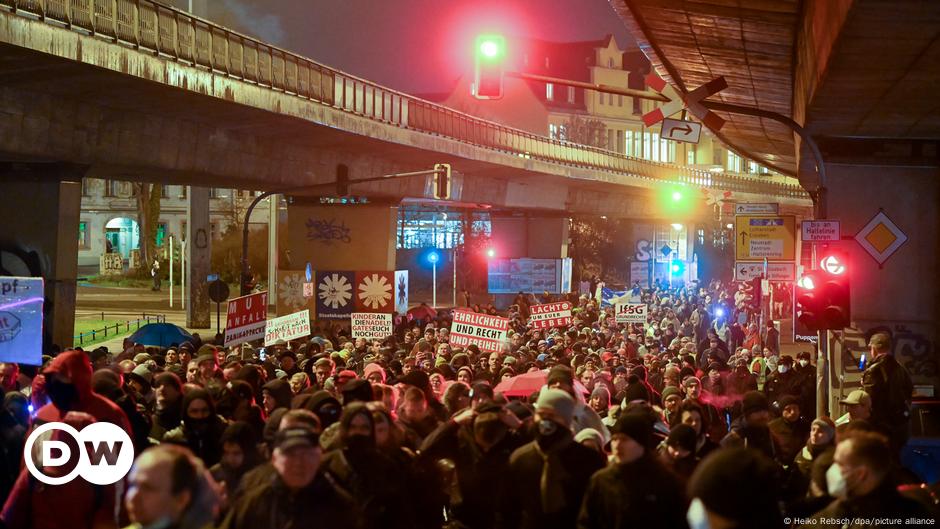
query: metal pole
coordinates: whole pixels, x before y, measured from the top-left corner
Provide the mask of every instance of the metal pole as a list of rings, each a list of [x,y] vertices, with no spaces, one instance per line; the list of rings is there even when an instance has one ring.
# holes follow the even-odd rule
[[[168,243],[169,251],[169,304],[170,308],[173,308],[174,300],[174,274],[173,270],[174,266],[174,252],[173,237],[171,234],[168,238],[169,244]]]
[[[279,211],[280,195],[271,195],[269,202],[269,216],[268,223],[269,229],[268,262],[268,296],[269,304],[272,305],[276,304],[277,294],[276,290],[277,286],[278,251]]]
[[[437,308],[436,295],[436,265],[437,261],[435,260],[432,264],[432,307]]]
[[[184,238],[181,242],[181,271],[180,284],[181,292],[180,299],[181,307],[185,312],[186,306],[186,278],[187,274],[186,265],[186,241]]]
[[[457,248],[455,244],[453,251],[453,264],[452,262],[453,270],[453,299],[452,303],[453,307],[457,306],[456,298],[457,300]]]

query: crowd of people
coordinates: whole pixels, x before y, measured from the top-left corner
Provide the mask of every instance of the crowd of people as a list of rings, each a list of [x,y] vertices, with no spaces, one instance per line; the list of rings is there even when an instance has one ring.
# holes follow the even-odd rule
[[[449,315],[401,322],[385,341],[352,340],[347,327],[314,325],[310,338],[263,348],[245,344],[226,348],[199,338],[164,349],[126,342],[123,351],[73,349],[45,359],[41,368],[0,363],[0,381],[6,394],[0,420],[0,491],[6,499],[0,517],[4,528],[38,527],[243,528],[331,527],[368,528],[779,528],[791,526],[864,527],[866,520],[880,519],[883,526],[906,527],[914,520],[935,520],[932,502],[899,463],[899,451],[907,438],[912,385],[906,370],[893,359],[889,335],[872,335],[864,386],[843,400],[847,413],[841,417],[815,416],[816,368],[812,354],[784,355],[774,321],[763,324],[746,307],[744,291],[716,282],[691,288],[635,288],[633,294],[649,307],[646,323],[618,324],[597,297],[564,295],[574,305],[571,327],[535,330],[528,320],[531,305],[558,297],[520,295],[504,314],[511,321],[507,339],[497,352],[451,346]],[[57,486],[38,483],[22,465],[24,440],[32,427],[55,420],[80,428],[100,420],[127,430],[138,456],[128,477],[114,485],[100,486],[80,480]],[[544,384],[527,395],[504,396],[499,384],[535,370],[544,374]],[[471,310],[498,313],[492,305]]]

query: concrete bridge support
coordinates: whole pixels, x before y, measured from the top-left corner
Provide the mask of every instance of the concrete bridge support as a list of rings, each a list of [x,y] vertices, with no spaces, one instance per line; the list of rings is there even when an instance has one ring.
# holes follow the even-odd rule
[[[76,295],[78,237],[81,194],[81,179],[85,168],[66,164],[3,164],[0,168],[0,184],[6,204],[0,210],[0,275],[42,277],[45,281],[45,292],[43,338],[43,354],[50,353],[54,345],[66,350],[73,345]]]

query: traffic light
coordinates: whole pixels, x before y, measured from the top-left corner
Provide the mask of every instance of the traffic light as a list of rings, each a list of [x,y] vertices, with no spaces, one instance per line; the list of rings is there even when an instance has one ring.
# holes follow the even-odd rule
[[[845,258],[836,254],[826,255],[820,262],[821,269],[805,273],[797,283],[797,318],[810,330],[842,330],[850,324],[850,295],[848,271]]]
[[[747,303],[754,312],[761,312],[762,294],[762,277],[757,277],[747,282],[749,283],[749,296]]]
[[[685,264],[680,260],[672,260],[670,266],[670,272],[672,276],[683,276],[685,269]]]
[[[503,97],[503,64],[505,57],[505,38],[500,35],[481,35],[476,38],[475,49],[475,62],[473,94],[477,99],[499,99]]]
[[[434,198],[440,200],[446,200],[450,198],[451,192],[451,168],[450,164],[435,164],[434,169]]]
[[[350,193],[350,188],[348,172],[348,166],[344,164],[338,164],[336,170],[336,181],[337,195],[341,197],[348,196]]]

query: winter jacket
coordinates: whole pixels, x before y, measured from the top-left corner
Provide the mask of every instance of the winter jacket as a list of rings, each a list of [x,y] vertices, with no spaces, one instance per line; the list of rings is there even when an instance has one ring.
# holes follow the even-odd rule
[[[561,468],[561,486],[564,491],[565,504],[552,506],[557,510],[548,513],[543,510],[541,484],[545,458],[536,440],[517,449],[510,458],[509,471],[503,478],[507,483],[502,499],[497,528],[545,529],[573,527],[577,519],[584,493],[593,474],[604,467],[606,462],[603,455],[576,442],[572,439],[564,446],[556,448]]]
[[[635,462],[624,464],[614,464],[594,474],[590,481],[584,497],[577,523],[577,529],[625,529],[636,528],[653,529],[657,528],[672,529],[687,529],[686,514],[686,501],[680,483],[672,473],[661,465],[652,454],[648,453]]]
[[[77,390],[78,400],[68,411],[79,411],[87,413],[100,422],[108,422],[119,426],[125,430],[129,436],[133,436],[133,431],[125,413],[114,403],[93,391],[91,385],[92,371],[90,362],[87,356],[79,351],[67,351],[57,355],[43,373],[47,374],[58,373],[70,380]],[[50,403],[40,408],[34,420],[34,425],[50,422],[63,422],[67,411],[59,410],[54,404]]]
[[[298,491],[289,490],[277,474],[272,475],[270,481],[255,487],[243,495],[238,502],[234,503],[220,526],[221,529],[283,529],[300,527],[347,528],[355,529],[363,526],[362,521],[353,498],[334,483],[321,471],[310,485]]]
[[[879,527],[885,527],[898,529],[913,527],[905,522],[907,518],[927,519],[932,517],[928,510],[921,504],[915,500],[902,496],[890,482],[890,479],[885,479],[882,484],[870,493],[860,497],[834,501],[811,517],[818,523],[805,525],[802,527],[817,527],[824,526],[819,520],[823,518],[848,520],[846,524],[839,526],[845,529],[858,529],[870,527],[874,524],[865,523],[866,520],[880,520]],[[893,520],[900,523],[885,523],[885,520]]]

